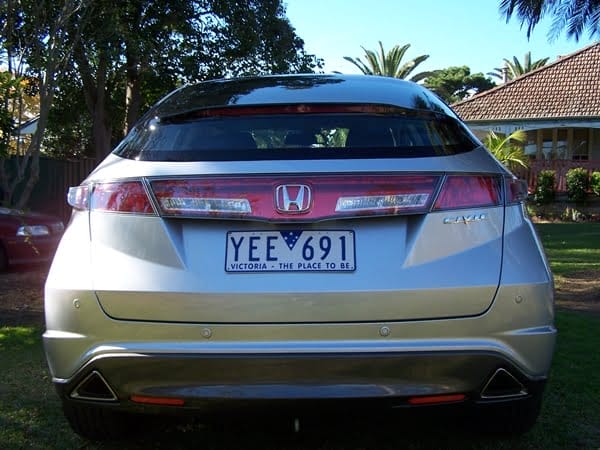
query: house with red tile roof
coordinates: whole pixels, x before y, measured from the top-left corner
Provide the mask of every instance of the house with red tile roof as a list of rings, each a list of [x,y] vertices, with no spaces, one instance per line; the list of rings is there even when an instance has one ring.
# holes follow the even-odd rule
[[[490,131],[507,135],[518,129],[526,130],[527,136],[526,153],[531,159],[530,181],[539,170],[552,169],[557,171],[558,189],[564,191],[564,174],[570,167],[584,167],[590,170],[600,170],[600,41],[566,56],[559,57],[556,61],[489,90],[452,105],[454,110],[478,136],[482,137]]]

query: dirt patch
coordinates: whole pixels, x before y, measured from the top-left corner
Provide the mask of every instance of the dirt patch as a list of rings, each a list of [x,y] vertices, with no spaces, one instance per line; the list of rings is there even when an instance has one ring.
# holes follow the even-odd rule
[[[8,326],[31,325],[43,326],[44,322],[43,301],[43,292],[48,266],[34,266],[21,268],[4,273],[0,273],[0,326]],[[584,271],[567,276],[556,277],[556,308],[585,312],[600,316],[600,271]]]
[[[575,310],[588,312],[600,315],[600,275],[599,271],[582,271],[566,276],[556,276],[556,305],[558,308]]]
[[[39,325],[43,325],[44,321],[43,302],[43,291],[48,269],[46,266],[28,266],[13,270],[4,273],[0,273],[0,326]]]

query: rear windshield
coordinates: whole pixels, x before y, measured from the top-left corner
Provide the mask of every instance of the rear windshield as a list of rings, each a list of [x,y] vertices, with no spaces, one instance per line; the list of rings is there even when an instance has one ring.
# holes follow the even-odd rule
[[[122,157],[141,160],[168,161],[216,161],[306,159],[376,158],[402,158],[452,155],[473,150],[479,144],[459,121],[444,114],[370,105],[291,105],[271,107],[235,107],[204,109],[163,117],[151,117],[136,127],[113,152]]]

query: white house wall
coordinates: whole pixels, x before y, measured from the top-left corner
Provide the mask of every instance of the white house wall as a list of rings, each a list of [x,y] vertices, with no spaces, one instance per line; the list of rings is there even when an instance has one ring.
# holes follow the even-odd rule
[[[524,147],[525,154],[540,159],[591,160],[600,160],[600,120],[566,120],[562,121],[513,121],[489,123],[466,123],[478,138],[483,141],[490,131],[503,135],[509,135],[518,129],[527,132],[527,143]],[[574,130],[585,130],[583,137],[579,131],[577,136]],[[585,151],[581,153],[582,149],[578,142],[583,143]]]
[[[507,135],[517,130],[522,130],[526,131],[550,128],[593,128],[600,129],[600,120],[578,121],[534,121],[524,122],[524,121],[485,123],[467,122],[468,127],[477,135],[480,136],[491,131]]]

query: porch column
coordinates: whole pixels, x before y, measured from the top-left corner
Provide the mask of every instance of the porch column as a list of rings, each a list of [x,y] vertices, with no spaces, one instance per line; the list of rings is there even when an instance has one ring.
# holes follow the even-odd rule
[[[573,128],[568,128],[567,131],[567,153],[566,158],[568,159],[572,159],[573,153]]]

